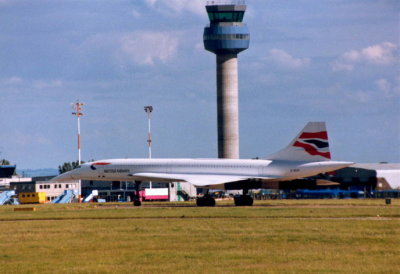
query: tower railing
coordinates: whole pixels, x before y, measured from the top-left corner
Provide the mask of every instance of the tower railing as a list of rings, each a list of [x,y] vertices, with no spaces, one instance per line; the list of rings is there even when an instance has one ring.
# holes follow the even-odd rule
[[[209,0],[211,1],[207,1],[206,4],[207,6],[218,5],[245,5],[246,0]]]
[[[218,25],[221,26],[247,26],[247,24],[246,23],[238,22],[218,22]],[[214,24],[210,23],[207,23],[209,24],[205,24],[206,29],[207,28],[212,26]]]

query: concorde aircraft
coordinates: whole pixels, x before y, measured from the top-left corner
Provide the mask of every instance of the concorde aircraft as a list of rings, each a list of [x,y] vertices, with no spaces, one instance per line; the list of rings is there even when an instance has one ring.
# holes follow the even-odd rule
[[[249,189],[266,188],[279,181],[287,181],[316,175],[320,173],[329,172],[354,164],[350,162],[332,161],[329,146],[325,122],[309,122],[287,147],[263,159],[115,159],[103,160],[86,163],[76,169],[55,177],[53,181],[59,181],[75,179],[109,181],[134,181],[136,185],[136,193],[134,199],[134,206],[140,206],[139,188],[142,181],[175,182],[188,182],[199,188],[212,189],[243,189],[243,195],[235,197],[235,206],[253,205],[253,199],[246,194]],[[197,199],[197,206],[215,206],[215,200],[208,195]]]

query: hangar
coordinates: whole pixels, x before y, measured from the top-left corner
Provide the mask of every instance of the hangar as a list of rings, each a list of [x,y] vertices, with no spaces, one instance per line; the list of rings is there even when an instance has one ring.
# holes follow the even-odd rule
[[[272,197],[303,198],[383,198],[387,197],[400,198],[400,164],[380,163],[360,163],[336,171],[328,174],[320,174],[317,176],[291,181],[281,182],[270,189],[281,189],[281,192],[272,192]]]

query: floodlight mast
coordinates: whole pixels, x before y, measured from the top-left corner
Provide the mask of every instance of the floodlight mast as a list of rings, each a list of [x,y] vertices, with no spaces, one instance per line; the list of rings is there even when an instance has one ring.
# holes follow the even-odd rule
[[[152,157],[152,152],[151,148],[152,144],[151,127],[151,114],[153,110],[153,107],[151,106],[145,106],[144,109],[148,116],[148,140],[147,140],[149,152],[149,159],[153,158]],[[152,187],[152,181],[150,181],[149,184],[150,190]]]
[[[77,102],[72,104],[75,111],[71,113],[77,117],[77,128],[78,132],[77,135],[78,139],[77,145],[78,143],[78,164],[81,165],[81,146],[80,127],[80,117],[84,114],[81,112],[83,104],[85,103],[80,102],[78,98]]]
[[[151,151],[152,144],[151,127],[151,114],[153,110],[153,107],[151,106],[145,106],[144,109],[148,116],[148,138],[147,140],[149,152],[149,157],[151,160],[152,156],[152,149]]]

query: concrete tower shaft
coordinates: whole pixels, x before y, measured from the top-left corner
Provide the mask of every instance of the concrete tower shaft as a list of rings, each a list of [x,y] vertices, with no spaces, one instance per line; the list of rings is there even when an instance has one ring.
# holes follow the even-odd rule
[[[238,82],[237,71],[238,67],[237,56],[236,54],[219,54],[217,57],[217,93],[218,137],[218,154],[219,158],[228,158],[239,159],[239,126],[238,103]]]
[[[247,26],[242,22],[246,8],[243,1],[209,1],[206,9],[211,23],[205,27],[203,38],[205,49],[216,54],[217,72],[217,102],[218,124],[218,154],[219,158],[239,158],[239,125],[238,102],[238,67],[237,54],[249,47],[249,32]]]

